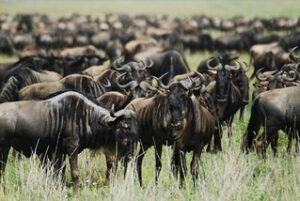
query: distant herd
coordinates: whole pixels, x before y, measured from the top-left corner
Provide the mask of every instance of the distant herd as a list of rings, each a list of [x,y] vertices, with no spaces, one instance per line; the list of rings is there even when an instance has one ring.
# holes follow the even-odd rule
[[[19,61],[10,63],[0,63],[0,177],[4,172],[10,148],[28,157],[35,153],[41,158],[42,164],[49,162],[53,165],[55,174],[60,174],[65,183],[65,161],[68,156],[74,192],[78,192],[79,180],[78,155],[83,149],[102,150],[105,155],[107,168],[105,181],[108,182],[112,173],[116,171],[118,160],[122,160],[126,171],[128,162],[134,159],[140,184],[142,186],[142,163],[147,150],[153,146],[155,151],[155,181],[158,181],[162,164],[161,159],[163,145],[172,146],[173,152],[171,168],[174,175],[180,177],[180,185],[184,186],[187,169],[185,157],[187,152],[193,152],[190,169],[195,186],[199,172],[199,160],[205,148],[207,152],[222,152],[223,125],[228,127],[228,137],[232,136],[232,125],[237,112],[242,117],[246,106],[251,102],[252,106],[250,119],[243,136],[242,150],[247,153],[255,149],[258,155],[265,157],[269,143],[276,156],[278,141],[278,130],[284,131],[288,137],[287,151],[291,152],[294,138],[297,152],[299,151],[300,107],[300,57],[297,52],[300,45],[300,18],[277,17],[268,19],[258,18],[248,19],[239,16],[228,19],[200,15],[187,18],[171,18],[162,15],[150,16],[137,16],[117,15],[93,16],[69,15],[58,17],[36,14],[22,14],[14,16],[0,14],[0,54],[19,56]],[[184,54],[186,50],[191,52],[202,51],[216,51],[191,69]],[[239,55],[231,50],[250,53],[250,63],[239,61]],[[250,99],[249,80],[255,78],[254,90]],[[219,32],[224,35],[213,39],[210,32]],[[254,71],[249,79],[246,74],[252,67]],[[263,125],[263,132],[259,131]]]

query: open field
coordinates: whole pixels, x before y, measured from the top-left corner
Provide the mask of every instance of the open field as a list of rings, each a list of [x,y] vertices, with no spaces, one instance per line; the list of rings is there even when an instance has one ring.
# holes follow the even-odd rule
[[[228,139],[226,130],[224,131],[223,144],[223,152],[216,154],[204,153],[201,158],[199,179],[197,187],[193,187],[192,180],[189,172],[185,189],[180,189],[177,181],[170,172],[170,165],[172,153],[172,148],[164,147],[162,161],[163,166],[158,185],[154,183],[155,167],[154,152],[153,148],[148,151],[144,160],[143,169],[144,186],[140,187],[132,166],[125,180],[123,179],[121,163],[116,177],[113,178],[109,186],[103,186],[105,174],[105,163],[104,156],[100,153],[92,158],[88,150],[81,154],[79,159],[81,186],[80,193],[75,199],[72,195],[72,189],[69,183],[68,187],[64,187],[52,177],[51,170],[45,173],[45,169],[41,168],[38,160],[34,157],[29,159],[23,158],[14,160],[10,157],[6,168],[5,177],[0,186],[0,200],[20,200],[25,201],[38,200],[108,200],[125,201],[139,200],[148,201],[159,200],[163,201],[167,200],[178,201],[186,200],[221,201],[255,201],[284,200],[289,201],[300,200],[300,156],[286,155],[287,139],[284,133],[280,135],[279,148],[279,157],[273,157],[269,149],[268,158],[264,160],[258,158],[255,153],[245,155],[240,148],[244,132],[246,128],[250,114],[251,102],[246,108],[244,120],[235,119],[232,139]],[[73,1],[69,0],[57,1],[0,1],[0,13],[10,13],[8,14],[39,12],[58,16],[63,14],[77,12],[83,14],[100,15],[104,13],[113,13],[146,14],[167,14],[173,16],[180,16],[198,14],[206,14],[210,16],[220,16],[227,17],[235,15],[244,15],[249,17],[260,16],[266,17],[271,16],[299,16],[300,1],[293,0],[285,1],[261,1],[257,0],[247,1],[240,1],[236,0],[222,1],[218,0],[214,1],[173,1],[169,0],[163,1],[137,1],[127,0],[123,1],[113,0],[108,2],[92,0],[88,1]],[[210,56],[208,52],[193,54],[185,53],[191,69],[195,69],[200,61]],[[0,63],[13,61],[17,59],[0,56]],[[249,55],[241,54],[240,61],[249,61]],[[68,182],[70,179],[70,172],[67,167]],[[188,165],[190,161],[190,155],[188,155]]]
[[[34,12],[45,13],[58,16],[75,12],[83,14],[88,14],[97,15],[107,13],[125,13],[130,15],[141,14],[165,14],[173,16],[188,16],[196,14],[206,14],[210,16],[216,16],[229,17],[235,15],[241,15],[251,17],[290,16],[299,17],[299,12],[300,2],[296,0],[285,0],[284,2],[279,0],[268,0],[264,1],[256,0],[247,1],[239,0],[198,0],[187,0],[183,1],[177,0],[143,0],[139,1],[135,0],[112,0],[108,1],[102,0],[65,0],[61,1],[55,0],[26,0],[22,1],[12,0],[0,0],[0,13],[4,12],[12,14],[21,13],[30,13]]]

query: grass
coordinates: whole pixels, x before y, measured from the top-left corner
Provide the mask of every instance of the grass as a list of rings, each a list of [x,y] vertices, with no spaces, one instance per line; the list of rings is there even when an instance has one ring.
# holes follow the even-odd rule
[[[266,1],[256,0],[247,1],[241,0],[186,0],[182,1],[178,0],[112,0],[108,1],[102,0],[65,0],[61,1],[55,0],[2,0],[0,3],[0,13],[8,13],[12,14],[23,13],[33,13],[31,12],[45,13],[58,16],[75,12],[83,14],[100,15],[106,13],[126,13],[130,15],[143,14],[165,14],[173,16],[188,16],[198,14],[206,14],[210,16],[230,17],[237,15],[241,15],[249,17],[254,17],[258,16],[262,17],[279,16],[288,16],[299,17],[299,11],[300,1],[296,0],[285,0],[284,3],[279,0],[264,0]]]
[[[254,201],[285,200],[289,201],[300,200],[300,176],[299,172],[300,166],[300,158],[296,156],[290,156],[286,154],[287,139],[285,135],[281,134],[279,144],[279,156],[274,158],[268,149],[268,157],[265,161],[257,157],[254,153],[247,155],[241,152],[240,148],[244,132],[246,128],[250,114],[251,103],[246,109],[244,120],[235,119],[233,129],[233,137],[229,141],[225,130],[223,140],[223,152],[216,154],[203,153],[200,164],[200,176],[196,189],[192,185],[190,173],[188,172],[186,189],[180,189],[177,181],[170,172],[170,163],[173,149],[164,146],[162,160],[163,167],[158,185],[154,183],[155,168],[154,151],[152,147],[145,156],[143,167],[143,175],[144,187],[139,187],[134,169],[130,166],[129,173],[124,181],[122,174],[122,167],[118,169],[117,175],[113,177],[109,186],[102,185],[105,177],[105,162],[103,154],[98,154],[93,158],[88,151],[84,151],[80,156],[79,160],[81,187],[78,197],[73,197],[70,185],[63,186],[52,176],[51,167],[42,168],[36,157],[16,159],[9,158],[4,179],[0,186],[0,200],[20,200],[24,201],[39,200],[110,200],[117,201],[124,200],[163,201],[168,200],[177,201],[186,200],[221,201]],[[55,1],[0,1],[0,13],[8,13],[12,14],[37,12],[46,13],[57,16],[69,13],[78,12],[84,14],[100,15],[106,13],[151,14],[163,13],[173,16],[189,16],[195,14],[207,14],[211,16],[221,16],[228,17],[241,14],[248,17],[261,16],[265,17],[282,15],[298,17],[300,1],[281,1],[277,0],[271,1],[261,1],[257,0],[247,1],[232,0],[224,1],[217,0],[211,1],[206,0],[200,1],[174,1],[168,0],[162,1],[154,0],[150,1],[116,0],[106,2],[93,0],[87,1],[71,0]],[[190,66],[195,69],[201,60],[210,56],[208,52],[192,54],[185,52]],[[15,61],[16,58],[0,56],[0,63]],[[240,60],[248,62],[250,57],[246,54],[241,54]],[[69,168],[67,168],[68,181],[71,181]],[[192,155],[188,154],[188,164]]]

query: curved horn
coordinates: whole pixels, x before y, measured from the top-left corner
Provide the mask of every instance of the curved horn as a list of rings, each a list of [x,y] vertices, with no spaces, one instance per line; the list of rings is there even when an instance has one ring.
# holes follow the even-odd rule
[[[117,68],[123,65],[124,61],[125,61],[125,57],[123,56],[122,56],[118,58],[112,63],[112,67],[115,68],[116,67]]]
[[[152,59],[148,58],[146,59],[150,61],[150,62],[147,66],[146,64],[146,68],[150,68],[153,67],[154,63]]]
[[[108,88],[112,86],[110,81],[107,77],[106,79],[105,77],[106,83],[103,83],[103,86],[106,88]]]
[[[138,85],[145,91],[147,91],[147,89],[154,91],[157,91],[157,88],[154,87],[147,82],[143,81]]]
[[[205,81],[205,77],[200,73],[196,71],[193,72],[196,73],[197,76],[199,77],[200,81],[199,83],[195,83],[194,89],[197,90],[201,88],[199,87],[203,87],[202,86]]]
[[[288,77],[286,73],[282,75],[282,79],[285,81],[292,82],[296,80],[297,80],[297,76],[298,78],[297,73],[296,71],[292,71],[295,73],[293,73],[293,77]]]
[[[201,73],[197,71],[192,71],[195,73],[196,73],[199,78],[203,81],[205,81],[205,77],[204,77],[202,73],[201,75]]]
[[[238,64],[238,66],[226,65],[225,64],[225,69],[228,70],[237,71],[241,69],[242,68],[242,64],[240,62],[236,61],[233,61]]]
[[[212,58],[206,61],[206,66],[207,64],[208,69],[213,70],[217,70],[222,68],[222,66],[220,62],[217,66],[212,67],[210,64],[211,61],[217,58],[212,57]]]
[[[262,71],[264,69],[262,68],[260,69],[256,72],[255,77],[258,79],[256,80],[262,81],[266,81],[267,79],[267,77],[266,76],[262,77],[259,75]]]
[[[290,55],[290,57],[292,60],[297,62],[300,61],[300,57],[295,55],[294,52],[298,47],[297,45],[296,47],[292,48],[293,49],[289,51]]]
[[[170,85],[170,84],[165,85],[162,81],[163,78],[169,74],[169,72],[167,72],[165,73],[158,78],[154,76],[153,77],[154,79],[158,81],[159,88],[160,87],[164,89],[169,89]]]
[[[120,67],[118,67],[114,66],[114,70],[115,69],[118,71],[125,71],[130,72],[131,71],[131,67],[127,64],[124,65]]]
[[[128,88],[128,87],[133,88],[133,86],[137,86],[137,82],[134,80],[129,82],[125,84],[120,84],[119,79],[120,81],[120,78],[124,76],[126,73],[127,72],[123,73],[116,78],[115,81],[118,87],[123,89]]]

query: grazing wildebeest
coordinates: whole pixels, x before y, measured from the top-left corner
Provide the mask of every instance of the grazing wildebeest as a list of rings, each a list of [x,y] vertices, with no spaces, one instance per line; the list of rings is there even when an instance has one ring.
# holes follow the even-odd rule
[[[113,113],[97,105],[92,101],[77,92],[66,92],[49,99],[37,101],[24,101],[4,103],[0,105],[0,123],[1,127],[0,136],[0,162],[1,175],[3,174],[9,150],[12,147],[28,157],[34,153],[40,156],[48,158],[55,164],[55,171],[62,169],[66,154],[69,158],[74,193],[78,191],[79,183],[78,154],[84,149],[89,148],[94,150],[102,147],[106,150],[114,153],[118,156],[124,156],[127,161],[132,154],[138,138],[137,122],[134,112],[127,110],[123,110]]]
[[[186,172],[185,163],[183,158],[186,151],[193,151],[193,158],[191,164],[191,171],[194,179],[196,179],[198,175],[198,163],[203,147],[210,142],[214,129],[214,118],[205,107],[201,106],[198,100],[191,93],[192,85],[181,82],[172,82],[167,85],[163,84],[162,80],[165,74],[158,79],[158,84],[164,92],[157,94],[150,98],[138,98],[129,103],[126,108],[134,110],[137,114],[137,118],[140,128],[140,137],[141,145],[137,161],[137,169],[140,183],[142,186],[142,163],[145,153],[151,146],[155,146],[156,170],[156,181],[158,180],[159,174],[162,166],[161,162],[162,144],[173,145],[171,144],[176,143],[173,160],[174,164],[174,172],[180,171],[181,184],[183,184]]]
[[[254,101],[251,112],[251,115],[245,135],[243,147],[248,153],[252,148],[253,142],[255,138],[259,135],[259,130],[261,126],[264,126],[264,131],[258,140],[263,142],[259,142],[260,146],[264,146],[260,150],[264,156],[268,144],[271,143],[274,154],[276,154],[277,150],[278,134],[278,130],[284,130],[288,135],[289,140],[288,147],[288,152],[290,151],[291,145],[291,139],[296,137],[299,144],[300,118],[300,95],[300,87],[298,86],[285,88],[276,89],[264,92],[257,96],[257,97]]]

